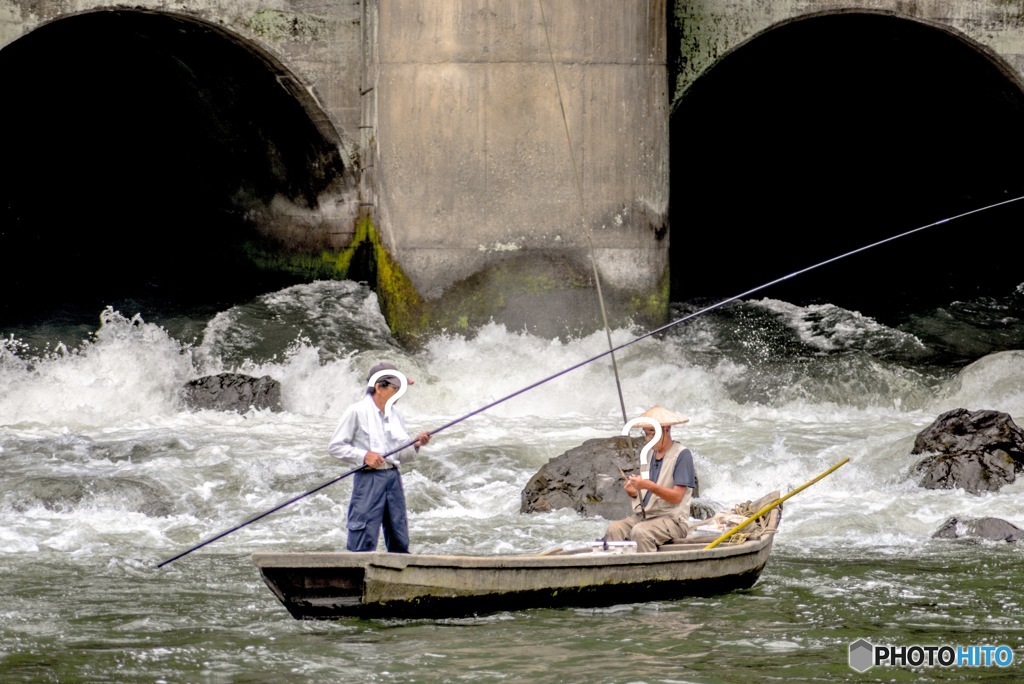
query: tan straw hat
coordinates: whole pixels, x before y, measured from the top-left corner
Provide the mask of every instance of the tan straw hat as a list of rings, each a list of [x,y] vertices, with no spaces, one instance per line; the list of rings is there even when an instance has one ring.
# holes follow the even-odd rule
[[[668,426],[685,423],[689,421],[689,419],[675,412],[660,406],[655,406],[642,414],[642,416],[657,421],[660,426]]]

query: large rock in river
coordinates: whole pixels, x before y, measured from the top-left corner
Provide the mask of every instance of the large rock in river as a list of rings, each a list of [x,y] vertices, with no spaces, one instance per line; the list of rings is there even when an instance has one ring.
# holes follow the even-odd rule
[[[185,402],[190,408],[229,411],[244,413],[251,408],[282,411],[280,383],[270,376],[256,377],[235,373],[222,373],[196,379],[186,384],[184,391]]]
[[[642,437],[613,436],[608,438],[591,439],[550,460],[529,481],[521,494],[521,513],[545,512],[570,507],[585,516],[598,516],[612,521],[624,517],[632,510],[632,501],[623,488],[624,474],[629,475],[639,468],[639,452],[646,440]],[[691,515],[704,519],[714,514],[714,509],[695,500],[691,506]],[[699,480],[694,495],[699,496]]]
[[[987,517],[976,519],[961,519],[957,517],[951,517],[933,534],[933,538],[949,539],[966,538],[973,538],[1000,541],[1015,542],[1024,539],[1024,530],[1008,521],[999,518]]]
[[[1024,433],[1006,413],[990,410],[971,411],[961,408],[940,415],[933,424],[918,434],[911,454],[929,454],[914,466],[913,473],[919,476],[921,486],[932,489],[945,489],[962,488],[976,495],[986,491],[997,491],[1004,485],[1015,481],[1016,473],[1024,468]]]

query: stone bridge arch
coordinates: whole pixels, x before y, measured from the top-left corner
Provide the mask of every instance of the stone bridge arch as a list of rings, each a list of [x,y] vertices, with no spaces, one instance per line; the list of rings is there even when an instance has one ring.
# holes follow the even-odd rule
[[[998,0],[927,2],[884,0],[766,3],[761,0],[508,1],[481,8],[477,0],[311,3],[285,0],[270,8],[258,0],[173,4],[165,0],[143,0],[133,8],[107,6],[107,0],[11,0],[0,12],[0,74],[34,43],[41,66],[53,55],[39,48],[41,37],[85,20],[153,18],[206,38],[228,60],[256,68],[193,70],[169,51],[162,72],[200,80],[139,115],[122,91],[136,87],[152,104],[165,97],[135,63],[119,64],[122,87],[97,100],[77,83],[105,72],[96,54],[111,53],[110,33],[67,32],[80,47],[43,82],[36,59],[22,61],[30,75],[16,77],[29,108],[0,110],[0,120],[26,167],[2,172],[0,195],[0,265],[26,292],[41,280],[73,282],[69,291],[110,301],[112,287],[131,278],[143,295],[161,278],[183,288],[202,257],[220,248],[257,269],[226,273],[226,282],[271,290],[277,278],[309,280],[323,273],[355,275],[351,265],[368,242],[391,290],[380,298],[391,327],[462,327],[462,319],[551,322],[545,332],[585,329],[599,320],[590,267],[594,252],[614,321],[659,322],[691,284],[709,285],[700,295],[729,294],[843,250],[845,237],[863,242],[863,225],[894,231],[1021,191],[1013,173],[1024,61],[1024,27],[1016,4]],[[804,81],[834,98],[844,92],[842,71],[892,45],[877,34],[848,28],[872,17],[918,48],[873,69],[877,81],[892,89],[893,115],[856,117],[822,107],[799,86],[799,69],[772,70],[772,60],[793,51],[780,37],[808,47],[818,25],[836,40],[829,57],[804,66]],[[890,67],[923,62],[924,84],[956,83],[950,103],[928,110],[908,104]],[[196,135],[181,134],[190,114],[214,112],[231,95],[237,73],[258,74],[261,94],[231,110],[238,118],[209,115]],[[945,289],[977,283],[908,241],[903,259]],[[885,153],[909,142],[919,146],[898,158],[918,165],[837,163],[824,157],[828,125],[837,125],[849,157],[885,159]],[[809,291],[858,281],[867,269],[879,285],[902,265],[894,261],[875,269],[851,264],[817,283],[798,282]],[[225,232],[202,230],[182,198],[205,200],[214,214],[239,222]],[[985,285],[1011,278],[1012,267],[977,258]],[[1008,209],[997,235],[1006,249],[1019,249],[1012,212]],[[238,164],[202,153],[235,144],[252,163]],[[761,103],[790,103],[749,113],[737,93],[761,92]],[[587,203],[580,211],[566,142],[572,145]],[[700,217],[720,204],[733,216],[709,227]],[[100,246],[96,224],[128,239]],[[789,100],[763,91],[786,75]],[[275,226],[251,241],[238,224]],[[963,234],[984,235],[991,225],[957,223]],[[26,229],[46,213],[57,220],[46,231]],[[167,141],[147,137],[147,127],[166,127]],[[130,187],[139,201],[115,212]],[[964,249],[962,234],[935,239]],[[123,125],[126,141],[114,141],[115,122]],[[33,261],[2,255],[47,253]],[[596,253],[583,237],[593,228]],[[299,245],[298,258],[279,244]],[[355,218],[372,217],[373,232]]]
[[[1024,177],[1016,171],[1024,144],[1017,132],[1024,118],[1024,98],[1019,71],[1009,60],[952,25],[893,12],[848,9],[778,18],[725,50],[679,93],[670,117],[672,300],[679,301],[698,295],[713,298],[737,295],[829,259],[963,213],[1024,196]],[[1024,248],[1024,202],[1017,202],[883,244],[770,287],[758,295],[802,303],[831,302],[877,316],[899,314],[905,305],[941,305],[957,298],[1011,294],[1024,278],[1011,259],[999,258],[993,250]]]
[[[5,81],[3,121],[5,158],[0,170],[0,267],[9,283],[24,292],[44,293],[55,282],[67,284],[50,298],[23,299],[28,312],[17,312],[19,298],[9,298],[4,307],[5,320],[23,313],[37,315],[40,304],[65,308],[81,305],[92,319],[105,304],[139,305],[172,297],[177,307],[216,291],[219,305],[311,276],[297,272],[284,255],[297,249],[307,252],[342,246],[351,235],[358,208],[358,175],[338,127],[309,86],[277,56],[249,37],[198,17],[143,9],[104,9],[61,16],[43,23],[0,49],[0,69]]]

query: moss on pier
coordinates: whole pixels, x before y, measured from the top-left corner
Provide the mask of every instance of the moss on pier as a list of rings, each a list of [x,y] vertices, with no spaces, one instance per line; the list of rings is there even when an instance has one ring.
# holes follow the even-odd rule
[[[394,337],[404,344],[415,346],[424,335],[443,330],[468,334],[497,318],[511,330],[525,330],[545,336],[588,333],[603,327],[591,269],[583,257],[531,251],[492,265],[450,286],[440,297],[426,302],[385,246],[370,216],[359,219],[348,245],[343,249],[288,254],[249,245],[248,257],[263,270],[291,275],[303,280],[344,279],[367,282],[377,294],[381,310]],[[603,293],[611,324],[614,328],[631,324],[643,326],[660,325],[668,319],[670,276],[667,268],[656,290],[643,294],[605,287]]]
[[[310,42],[327,39],[330,29],[330,25],[326,19],[314,15],[293,13],[272,9],[261,9],[253,14],[248,21],[248,27],[257,35],[265,39],[278,42],[291,41]]]
[[[402,341],[411,342],[426,329],[430,322],[429,308],[402,269],[383,245],[371,218],[364,216],[358,221],[348,246],[341,250],[322,249],[318,252],[300,251],[290,252],[282,250],[279,245],[253,241],[246,242],[244,249],[247,259],[260,270],[269,273],[285,274],[304,281],[346,279],[366,282],[377,293],[381,310],[393,334]]]
[[[634,312],[635,321],[647,325],[660,325],[662,321],[667,321],[669,317],[671,282],[670,271],[667,267],[664,271],[657,291],[644,295],[633,294],[630,298],[630,310]]]
[[[429,323],[429,308],[401,267],[382,244],[377,230],[369,216],[364,216],[358,221],[354,235],[347,248],[339,252],[322,251],[321,259],[333,265],[332,277],[336,279],[366,280],[378,294],[381,310],[393,334],[402,341],[412,341],[426,329]]]

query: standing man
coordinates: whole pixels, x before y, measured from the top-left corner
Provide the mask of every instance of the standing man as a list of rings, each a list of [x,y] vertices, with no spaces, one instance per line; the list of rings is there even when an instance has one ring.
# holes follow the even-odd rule
[[[347,517],[347,547],[349,551],[368,552],[376,550],[379,536],[382,527],[387,552],[408,553],[409,539],[405,497],[399,468],[402,462],[411,462],[421,447],[430,441],[430,433],[419,432],[411,449],[403,449],[384,458],[387,454],[410,443],[411,439],[405,428],[403,419],[394,402],[388,403],[402,389],[402,377],[385,372],[398,370],[390,362],[379,362],[370,369],[365,397],[345,410],[329,443],[328,452],[333,456],[362,468],[354,473],[353,486]]]
[[[695,477],[692,453],[680,443],[673,441],[670,427],[689,421],[684,416],[656,405],[641,415],[658,423],[662,429],[661,439],[650,449],[654,456],[650,463],[649,480],[632,474],[623,485],[626,493],[636,501],[635,512],[628,517],[610,524],[605,535],[605,541],[619,541],[632,540],[637,542],[637,552],[655,552],[659,546],[687,536],[692,492],[695,487]],[[654,426],[645,426],[644,431],[648,441],[655,436]]]

